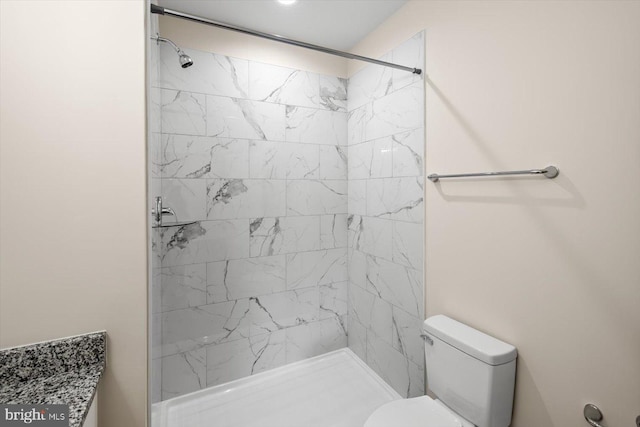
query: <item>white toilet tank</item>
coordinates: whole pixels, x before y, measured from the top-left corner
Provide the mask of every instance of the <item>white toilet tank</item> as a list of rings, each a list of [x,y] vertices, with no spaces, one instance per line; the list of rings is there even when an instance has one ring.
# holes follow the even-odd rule
[[[478,427],[508,427],[511,422],[513,403],[517,352],[515,347],[483,333],[443,315],[429,317],[424,323],[426,366],[428,387],[445,405]]]

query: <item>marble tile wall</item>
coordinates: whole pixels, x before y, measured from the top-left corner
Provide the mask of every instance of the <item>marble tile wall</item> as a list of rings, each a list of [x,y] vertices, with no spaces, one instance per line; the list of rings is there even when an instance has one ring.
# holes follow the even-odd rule
[[[348,84],[348,206],[348,346],[399,393],[407,398],[424,394],[424,351],[420,333],[424,315],[423,255],[424,221],[424,82],[422,77],[402,71],[372,65],[365,68],[350,78]],[[388,61],[424,69],[424,34],[420,33],[380,58]]]
[[[163,197],[164,205],[173,208],[179,221],[196,221],[193,225],[154,229],[153,271],[153,343],[154,401],[163,400],[347,346],[347,222],[347,80],[187,49],[195,65],[181,70],[174,50],[161,44],[155,102],[162,111],[152,139],[152,192]],[[384,210],[402,201],[371,198],[377,209]]]
[[[160,52],[158,44],[149,40],[148,50],[147,67],[149,85],[148,90],[148,129],[148,147],[147,170],[153,170],[160,158],[160,121],[161,117],[160,104],[160,89],[158,85],[159,76]],[[159,317],[156,313],[160,313],[160,294],[152,291],[150,301],[152,316],[151,320],[152,326],[152,376],[150,393],[152,403],[161,400],[161,363],[157,351],[159,347],[160,327]],[[161,267],[160,258],[156,255],[159,247],[156,234],[150,233],[150,242],[152,255],[149,267],[151,276]],[[161,193],[160,179],[151,178],[148,183],[148,207],[149,213],[154,207],[153,195]],[[159,26],[158,16],[150,13],[149,20],[149,34],[157,34]],[[151,3],[158,4],[155,0]]]
[[[256,373],[348,345],[355,352],[403,396],[415,396],[424,393],[424,365],[422,342],[419,337],[423,313],[423,232],[424,84],[421,77],[404,72],[369,65],[347,82],[342,79],[190,50],[195,66],[182,70],[172,49],[162,44],[156,53],[158,74],[152,72],[151,113],[151,189],[176,211],[179,221],[194,220],[193,226],[156,229],[153,234],[153,401],[158,401]],[[424,34],[418,34],[382,58],[407,65],[424,67]]]

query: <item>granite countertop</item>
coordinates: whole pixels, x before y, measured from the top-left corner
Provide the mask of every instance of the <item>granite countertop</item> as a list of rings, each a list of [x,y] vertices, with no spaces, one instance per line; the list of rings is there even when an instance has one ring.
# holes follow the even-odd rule
[[[68,338],[8,349],[0,350],[0,403],[7,404],[69,404],[69,427],[82,426],[96,392],[98,384],[106,365],[106,332],[98,332]]]

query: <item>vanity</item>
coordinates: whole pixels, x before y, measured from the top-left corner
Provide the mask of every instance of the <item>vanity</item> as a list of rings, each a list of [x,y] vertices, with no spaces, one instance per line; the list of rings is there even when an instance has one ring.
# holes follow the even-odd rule
[[[70,427],[97,427],[97,391],[99,382],[106,366],[106,332],[102,331],[34,344],[0,350],[0,405],[13,404],[34,405],[51,405],[62,404],[69,405],[68,421]]]

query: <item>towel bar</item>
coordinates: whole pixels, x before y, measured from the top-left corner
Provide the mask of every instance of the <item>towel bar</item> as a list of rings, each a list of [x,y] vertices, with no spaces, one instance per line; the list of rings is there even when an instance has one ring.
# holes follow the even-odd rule
[[[487,172],[459,174],[448,174],[444,175],[436,174],[432,174],[426,177],[434,183],[443,178],[455,178],[478,177],[500,176],[519,175],[543,175],[547,178],[551,179],[557,177],[559,173],[559,169],[554,166],[547,166],[546,168],[542,169],[521,170],[515,171]]]

